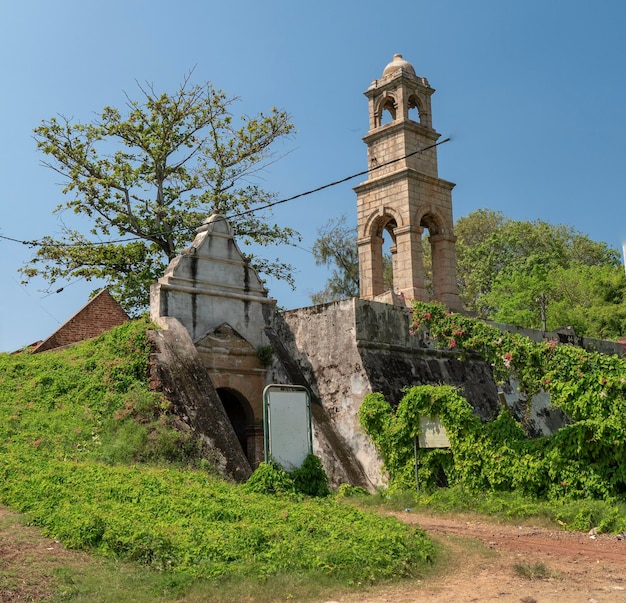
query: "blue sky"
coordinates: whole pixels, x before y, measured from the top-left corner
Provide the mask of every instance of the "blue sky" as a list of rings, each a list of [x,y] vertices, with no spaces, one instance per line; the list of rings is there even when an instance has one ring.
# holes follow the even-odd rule
[[[208,81],[241,99],[235,111],[250,114],[276,106],[291,112],[298,133],[280,149],[288,154],[263,174],[263,186],[284,198],[366,169],[366,148],[361,140],[368,128],[367,103],[363,93],[398,51],[437,91],[433,98],[433,127],[453,140],[439,148],[439,176],[458,184],[453,192],[455,218],[482,207],[497,210],[514,219],[539,219],[568,225],[619,248],[626,239],[626,4],[620,0],[436,0],[397,0],[393,3],[365,0],[319,0],[314,3],[280,0],[193,0],[111,0],[97,3],[89,0],[24,0],[0,6],[0,62],[3,84],[0,99],[0,171],[2,185],[0,235],[27,241],[58,232],[61,223],[51,210],[64,201],[58,175],[43,167],[31,133],[41,120],[60,114],[87,121],[106,105],[123,106],[125,93],[134,94],[137,82],[151,81],[158,91],[174,92],[187,72],[194,67],[193,81]],[[0,351],[11,351],[48,336],[85,303],[97,283],[73,282],[58,294],[47,295],[43,281],[22,286],[17,270],[33,253],[27,246],[0,239]],[[353,224],[356,213],[355,180],[275,208],[275,221],[300,231],[303,248],[311,249],[319,227],[344,213]],[[268,251],[296,265],[296,291],[270,280],[270,293],[285,309],[310,305],[309,294],[322,288],[329,272],[315,265],[310,253],[298,247]]]

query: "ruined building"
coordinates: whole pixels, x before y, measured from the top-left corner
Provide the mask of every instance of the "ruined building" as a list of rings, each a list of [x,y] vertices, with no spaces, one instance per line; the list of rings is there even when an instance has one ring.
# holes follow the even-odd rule
[[[183,419],[216,450],[225,472],[242,481],[263,458],[263,387],[270,383],[304,385],[312,392],[313,450],[321,457],[332,484],[351,482],[371,489],[382,482],[381,462],[372,444],[359,426],[358,413],[362,400],[369,392],[382,392],[390,402],[397,403],[408,385],[448,383],[457,386],[484,420],[497,415],[502,396],[514,412],[525,412],[525,400],[520,400],[513,383],[499,392],[489,366],[478,358],[462,360],[452,351],[436,350],[420,336],[409,336],[410,299],[428,300],[431,294],[424,278],[423,257],[424,232],[427,228],[432,255],[432,297],[459,311],[462,307],[457,290],[451,193],[453,184],[438,177],[436,146],[439,135],[432,127],[431,97],[434,91],[425,78],[417,76],[411,64],[397,54],[366,92],[369,109],[369,131],[365,137],[369,169],[368,180],[356,186],[361,297],[278,313],[265,288],[238,248],[226,218],[211,215],[189,248],[173,261],[151,291],[151,318],[164,329],[154,333],[156,378],[175,403]],[[553,430],[563,419],[545,396],[534,401],[528,425],[539,434]],[[392,238],[393,291],[384,292],[382,273],[383,234]]]

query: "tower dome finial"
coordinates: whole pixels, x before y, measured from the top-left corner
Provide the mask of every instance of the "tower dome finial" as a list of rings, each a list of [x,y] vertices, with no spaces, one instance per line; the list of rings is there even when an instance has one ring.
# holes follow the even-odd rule
[[[416,76],[416,73],[412,65],[407,61],[403,59],[402,54],[398,53],[393,55],[393,59],[385,68],[383,72],[383,77],[388,76],[396,72],[401,69],[408,71],[411,75]]]

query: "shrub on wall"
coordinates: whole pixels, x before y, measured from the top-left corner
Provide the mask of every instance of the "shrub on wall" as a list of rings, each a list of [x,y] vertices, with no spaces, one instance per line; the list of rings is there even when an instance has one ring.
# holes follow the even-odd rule
[[[420,484],[433,488],[443,472],[450,483],[459,483],[471,490],[518,490],[531,495],[551,498],[572,497],[606,498],[626,493],[626,364],[623,359],[552,342],[536,343],[522,336],[504,332],[481,321],[450,312],[443,305],[415,303],[411,332],[432,338],[437,345],[466,354],[475,352],[491,364],[496,380],[515,373],[523,391],[531,396],[542,389],[550,392],[552,404],[562,409],[573,421],[550,437],[529,439],[522,427],[505,408],[494,421],[482,424],[458,390],[447,386],[419,386],[408,389],[395,412],[379,393],[366,396],[360,411],[360,420],[368,434],[374,439],[388,472],[392,488],[415,487],[415,465],[412,439],[419,433],[419,416],[439,416],[448,433],[452,451],[420,450],[418,454]]]

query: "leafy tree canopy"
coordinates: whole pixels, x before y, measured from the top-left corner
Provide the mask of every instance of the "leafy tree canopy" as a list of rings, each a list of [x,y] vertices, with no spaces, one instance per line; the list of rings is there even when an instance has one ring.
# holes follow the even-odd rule
[[[458,220],[456,225],[458,268],[461,295],[467,309],[482,317],[505,323],[546,330],[551,330],[565,326],[572,326],[577,334],[609,338],[616,338],[626,333],[626,279],[618,250],[602,242],[597,242],[569,226],[553,225],[543,221],[515,221],[489,210],[478,210]]]
[[[577,265],[616,267],[620,265],[620,253],[603,242],[597,242],[569,226],[550,224],[541,220],[529,221],[519,221],[506,218],[499,212],[481,209],[459,219],[456,223],[458,273],[461,293],[466,308],[484,317],[489,314],[489,308],[484,305],[482,297],[491,290],[498,277],[504,278],[515,273],[530,274],[539,271],[545,274],[558,267],[566,268]]]
[[[314,243],[312,251],[317,265],[323,265],[332,266],[332,273],[326,284],[325,289],[310,296],[312,301],[316,304],[358,296],[359,292],[359,276],[358,253],[356,242],[356,229],[347,225],[346,215],[336,220],[331,220],[324,226],[318,230],[318,237]]]
[[[48,158],[43,164],[65,177],[64,193],[70,198],[54,212],[70,211],[88,219],[89,225],[86,233],[64,225],[60,238],[48,236],[41,241],[33,258],[20,270],[27,280],[39,274],[49,282],[70,278],[104,279],[111,292],[131,312],[145,307],[149,299],[149,285],[159,277],[168,263],[193,239],[195,229],[214,211],[227,215],[239,240],[246,244],[282,244],[291,242],[298,235],[293,230],[272,224],[264,214],[255,213],[273,200],[273,196],[254,183],[254,176],[275,159],[273,144],[293,132],[293,125],[287,112],[272,108],[269,112],[235,118],[231,110],[238,99],[227,95],[210,84],[192,85],[188,76],[175,94],[157,93],[151,85],[139,86],[140,100],[129,99],[124,111],[107,106],[91,123],[76,123],[62,116],[43,121],[34,131],[38,147]],[[279,260],[251,258],[253,265],[262,272],[291,280],[291,266]]]

